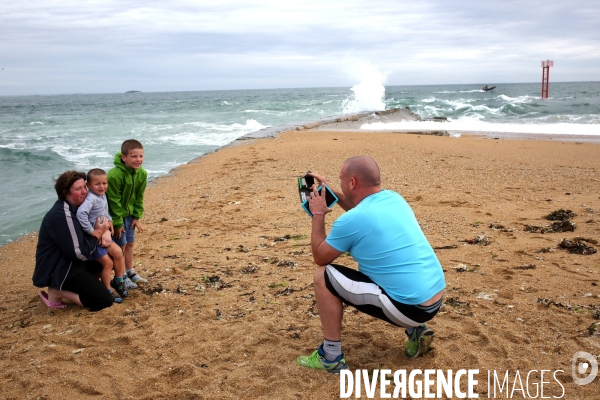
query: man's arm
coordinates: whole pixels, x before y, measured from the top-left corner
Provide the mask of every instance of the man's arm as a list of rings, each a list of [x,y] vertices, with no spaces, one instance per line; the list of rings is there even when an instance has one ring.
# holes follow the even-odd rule
[[[326,241],[325,225],[324,221],[326,216],[317,214],[313,216],[312,224],[311,247],[314,261],[317,265],[322,266],[329,264],[343,253],[330,246]]]
[[[342,252],[339,251],[330,246],[326,241],[325,222],[325,214],[331,212],[331,209],[326,206],[326,191],[322,189],[322,194],[319,194],[316,187],[313,187],[313,193],[309,200],[309,207],[313,215],[312,220],[311,243],[311,248],[313,256],[313,259],[317,265],[321,266],[329,264],[335,260]]]

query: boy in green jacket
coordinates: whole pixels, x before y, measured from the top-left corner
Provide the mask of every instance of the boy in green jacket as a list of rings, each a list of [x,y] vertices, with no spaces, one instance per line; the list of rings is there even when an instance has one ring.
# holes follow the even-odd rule
[[[114,159],[114,167],[108,173],[108,188],[106,192],[110,214],[113,220],[114,233],[113,240],[124,250],[125,266],[126,272],[124,276],[125,287],[129,289],[136,288],[138,283],[147,283],[147,280],[136,274],[133,265],[134,230],[137,226],[138,232],[144,232],[139,220],[143,214],[143,199],[147,178],[147,171],[141,167],[144,156],[143,146],[138,140],[130,139],[122,143],[121,152],[117,153]]]

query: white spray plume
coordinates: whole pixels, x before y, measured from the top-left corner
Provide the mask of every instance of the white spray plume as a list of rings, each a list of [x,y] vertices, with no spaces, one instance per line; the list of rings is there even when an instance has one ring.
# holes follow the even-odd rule
[[[380,111],[385,109],[385,89],[384,84],[387,79],[387,73],[380,72],[378,68],[370,63],[366,62],[361,62],[350,71],[350,75],[361,82],[351,88],[353,94],[344,100],[342,105],[343,109],[343,114],[349,114],[367,111]]]

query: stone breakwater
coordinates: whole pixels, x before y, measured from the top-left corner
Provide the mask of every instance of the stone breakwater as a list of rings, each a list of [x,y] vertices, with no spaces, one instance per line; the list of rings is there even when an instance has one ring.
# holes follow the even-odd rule
[[[407,108],[394,108],[389,110],[364,112],[356,114],[327,117],[314,121],[308,121],[298,122],[272,127],[264,128],[260,130],[249,133],[236,140],[244,140],[273,137],[282,132],[293,130],[299,131],[310,130],[334,130],[338,131],[351,130],[353,131],[358,130],[365,124],[380,122],[387,123],[405,121],[420,121],[425,120]],[[403,132],[443,136],[448,136],[447,131],[437,130],[435,131]],[[433,118],[433,120],[443,122],[445,121],[445,117]]]

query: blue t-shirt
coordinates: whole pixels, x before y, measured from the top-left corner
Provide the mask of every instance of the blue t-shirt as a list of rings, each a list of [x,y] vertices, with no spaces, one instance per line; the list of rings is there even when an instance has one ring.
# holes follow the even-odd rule
[[[394,300],[411,305],[424,303],[445,288],[445,280],[442,268],[433,250],[423,233],[410,206],[398,193],[388,190],[384,190],[365,198],[354,208],[339,217],[334,223],[326,240],[329,245],[341,252],[349,252],[358,264],[359,270],[387,292]]]

